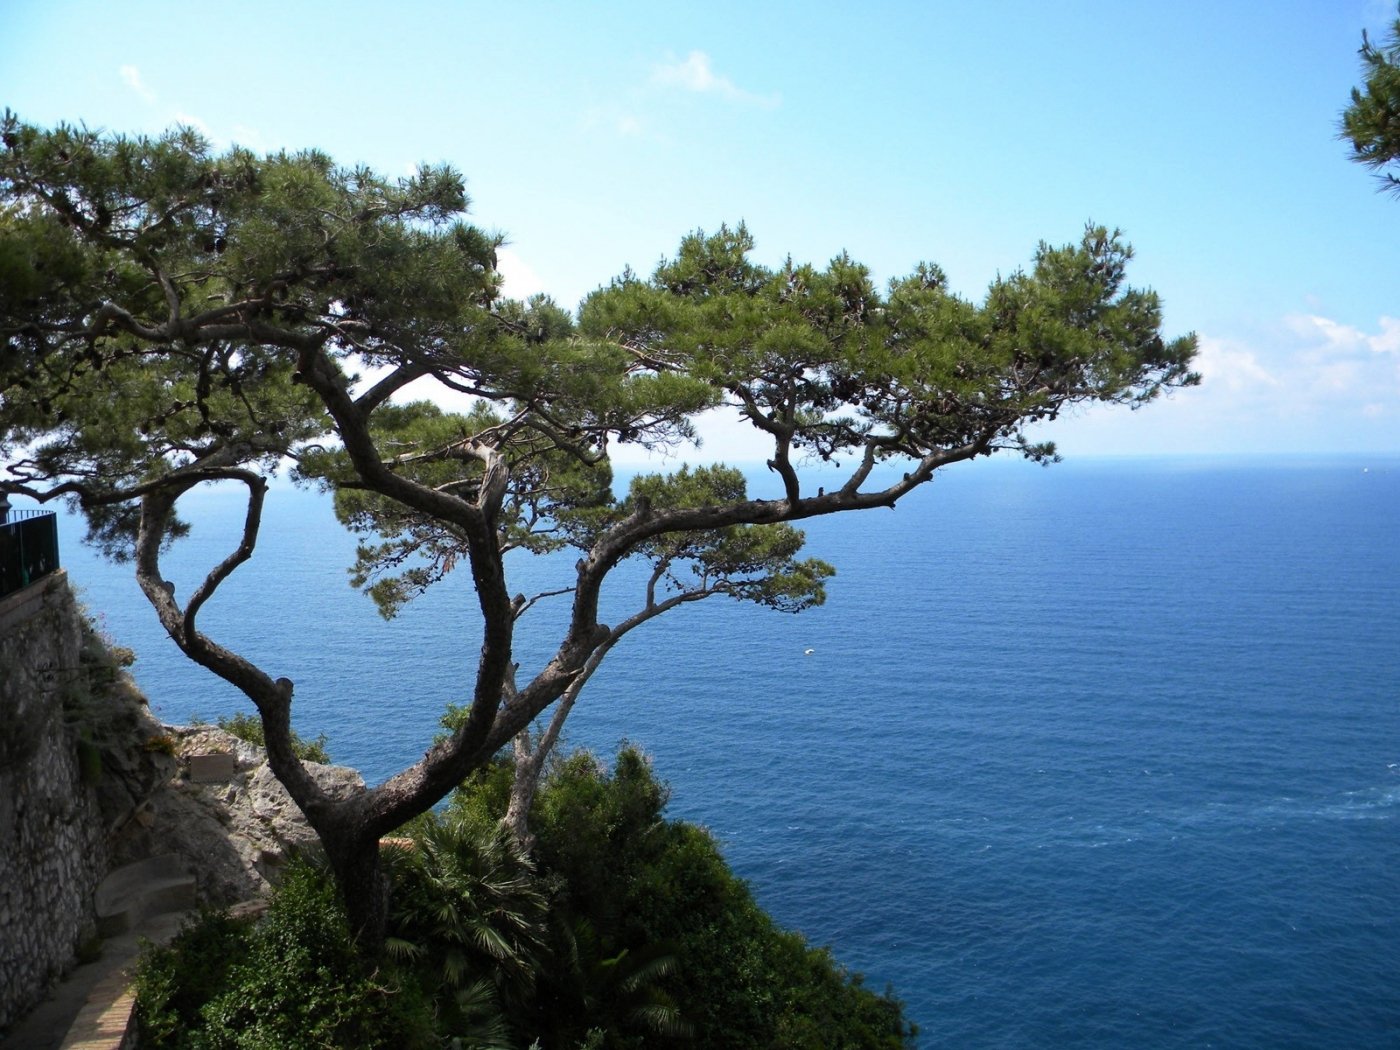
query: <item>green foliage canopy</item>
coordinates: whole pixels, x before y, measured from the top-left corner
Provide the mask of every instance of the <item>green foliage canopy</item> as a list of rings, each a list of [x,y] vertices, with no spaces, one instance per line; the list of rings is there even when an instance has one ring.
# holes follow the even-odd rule
[[[1351,104],[1342,115],[1342,137],[1351,143],[1354,160],[1376,170],[1390,190],[1400,192],[1400,178],[1390,169],[1400,158],[1400,19],[1395,19],[1385,40],[1374,44],[1365,33],[1360,51],[1364,75],[1364,86],[1351,89]]]
[[[348,1047],[440,1047],[430,1003],[418,995],[412,980],[374,968],[358,952],[333,884],[322,872],[298,861],[286,872],[261,920],[235,919],[217,911],[205,911],[187,925],[166,948],[147,947],[135,972],[136,1020],[141,1046],[177,1050],[270,1050],[274,1048]]]
[[[316,150],[258,156],[237,147],[219,154],[189,128],[150,138],[32,127],[6,112],[0,135],[0,491],[76,501],[105,552],[134,562],[138,584],[184,653],[241,689],[259,708],[272,767],[323,839],[358,929],[382,932],[385,914],[376,838],[437,801],[560,698],[564,712],[601,658],[630,629],[675,606],[719,593],[792,612],[820,602],[832,567],[800,556],[804,518],[892,505],[947,464],[1007,450],[1042,461],[1055,454],[1028,429],[1084,402],[1143,405],[1171,387],[1193,384],[1194,338],[1163,339],[1158,296],[1125,283],[1131,250],[1116,231],[1091,225],[1076,244],[1038,247],[1031,268],[995,280],[980,305],[952,294],[940,269],[928,263],[879,290],[866,268],[842,253],[825,266],[753,262],[754,240],[744,226],[691,234],[647,279],[629,271],[588,297],[575,317],[546,298],[504,300],[495,256],[502,239],[466,222],[463,179],[449,168],[428,166],[401,180],[338,165]],[[333,492],[340,520],[365,536],[353,575],[388,614],[460,565],[469,571],[483,630],[463,718],[448,738],[388,782],[349,799],[330,799],[304,769],[290,741],[291,678],[276,678],[199,630],[199,611],[256,548],[269,473],[289,462],[298,478]],[[619,442],[663,448],[692,435],[695,414],[721,405],[751,427],[783,489],[780,498],[752,498],[737,470],[711,465],[637,480],[623,498],[613,495],[608,453]],[[177,596],[161,572],[161,552],[184,528],[175,510],[183,494],[204,482],[235,483],[248,492],[240,543],[187,595]],[[568,596],[570,617],[555,653],[525,682],[515,682],[514,623],[546,595]],[[513,550],[543,553],[568,547],[579,555],[556,589],[512,594],[504,557]],[[599,622],[599,594],[612,569],[629,558],[646,560],[651,572],[634,614],[613,626]],[[844,468],[838,483],[814,488],[805,468],[821,460]],[[470,406],[450,412],[420,398],[424,383]],[[891,459],[908,467],[894,482],[873,470]]]

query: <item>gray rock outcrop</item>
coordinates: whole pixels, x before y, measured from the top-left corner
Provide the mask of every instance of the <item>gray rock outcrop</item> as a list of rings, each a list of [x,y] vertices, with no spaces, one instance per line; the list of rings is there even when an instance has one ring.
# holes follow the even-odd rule
[[[269,767],[264,750],[214,726],[167,727],[181,771],[151,797],[134,818],[142,830],[125,838],[122,850],[132,859],[159,853],[175,853],[185,858],[197,880],[200,899],[212,904],[230,904],[265,894],[292,855],[315,853],[319,848],[318,838]],[[306,763],[311,775],[333,797],[343,797],[365,788],[359,773],[346,767]],[[202,781],[189,776],[192,761],[203,755],[232,755],[232,768],[225,780]]]

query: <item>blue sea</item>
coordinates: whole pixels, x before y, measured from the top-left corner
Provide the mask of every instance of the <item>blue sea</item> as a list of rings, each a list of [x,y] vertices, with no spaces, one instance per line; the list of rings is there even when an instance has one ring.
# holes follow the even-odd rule
[[[629,636],[590,685],[569,725],[570,742],[610,754],[623,737],[644,746],[673,788],[672,814],[708,825],[766,909],[881,987],[892,983],[929,1047],[1400,1047],[1400,458],[1075,460],[1047,469],[996,459],[949,469],[896,508],[807,523],[809,552],[838,566],[824,607],[794,617],[718,599],[676,611]],[[466,700],[480,636],[465,572],[388,624],[345,581],[355,541],[336,527],[323,496],[284,487],[273,492],[258,552],[203,617],[208,632],[296,682],[298,728],[328,734],[333,755],[376,781],[420,755],[446,703]],[[167,722],[250,709],[247,702],[185,661],[159,631],[127,568],[107,566],[79,544],[80,526],[64,519],[64,563],[111,635],[138,650],[137,679]],[[167,559],[180,594],[188,594],[197,568],[228,549],[242,509],[238,494],[209,489],[186,499],[196,532]],[[559,598],[522,623],[517,648],[523,674],[542,659],[565,611]],[[636,601],[641,576],[623,571],[608,600],[619,617]],[[514,563],[518,590],[549,587],[549,565]]]

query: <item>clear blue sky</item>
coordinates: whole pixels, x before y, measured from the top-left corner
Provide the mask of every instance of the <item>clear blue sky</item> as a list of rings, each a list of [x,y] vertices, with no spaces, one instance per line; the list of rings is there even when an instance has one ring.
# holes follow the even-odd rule
[[[1164,296],[1168,333],[1198,332],[1206,385],[1139,412],[1091,413],[1048,432],[1068,455],[1152,452],[1400,452],[1400,201],[1382,194],[1336,138],[1337,119],[1357,78],[1361,29],[1384,30],[1396,8],[1383,0],[1005,2],[608,4],[476,3],[242,2],[222,5],[56,0],[0,0],[0,101],[29,121],[155,132],[180,121],[259,150],[319,146],[339,160],[403,174],[420,161],[448,161],[466,174],[476,222],[509,235],[504,267],[514,295],[545,290],[568,306],[629,264],[645,272],[690,229],[746,220],[762,261],[825,260],[845,248],[885,279],[928,259],[943,264],[960,293],[979,299],[989,278],[1027,263],[1038,241],[1073,241],[1087,219],[1122,227],[1139,252],[1132,278]],[[707,451],[739,459],[745,450],[718,427]]]

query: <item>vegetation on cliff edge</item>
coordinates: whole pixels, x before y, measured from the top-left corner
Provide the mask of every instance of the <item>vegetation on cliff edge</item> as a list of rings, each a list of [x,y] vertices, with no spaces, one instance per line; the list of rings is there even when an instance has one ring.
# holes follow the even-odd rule
[[[456,792],[445,811],[418,819],[410,829],[413,844],[386,843],[386,866],[395,887],[385,954],[376,961],[356,950],[347,921],[324,871],[296,866],[258,923],[206,914],[166,949],[148,951],[136,981],[143,1047],[435,1046],[615,1050],[682,1047],[771,1048],[899,1048],[911,1045],[915,1033],[892,994],[877,994],[798,934],[780,929],[756,904],[747,886],[728,869],[712,837],[699,827],[663,816],[669,794],[639,750],[624,745],[611,771],[583,751],[553,763],[534,802],[535,851],[526,855],[500,822],[509,798],[512,770],[504,760],[489,766]]]

